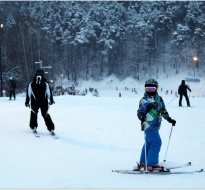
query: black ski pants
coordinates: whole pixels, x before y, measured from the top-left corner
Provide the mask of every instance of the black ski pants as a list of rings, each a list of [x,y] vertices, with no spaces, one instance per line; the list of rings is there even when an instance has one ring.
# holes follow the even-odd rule
[[[190,105],[189,99],[187,94],[180,94],[179,102],[179,106],[182,106],[182,101],[183,95],[185,97],[187,104],[187,106],[191,106]]]
[[[9,96],[11,101],[12,95],[15,101],[16,96],[15,92],[15,88],[13,88],[9,90]]]
[[[54,124],[49,114],[48,113],[48,102],[44,102],[46,103],[40,105],[34,104],[31,105],[31,109],[30,122],[30,127],[32,130],[35,126],[37,129],[38,125],[37,120],[38,115],[38,111],[40,108],[42,116],[43,117],[48,130],[50,130],[48,131],[54,130]]]

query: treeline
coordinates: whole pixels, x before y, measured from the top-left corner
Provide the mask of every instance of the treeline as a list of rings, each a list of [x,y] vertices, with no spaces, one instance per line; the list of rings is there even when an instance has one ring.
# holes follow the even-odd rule
[[[106,76],[113,74],[121,78],[132,76],[139,80],[143,79],[149,76],[156,77],[163,74],[167,76],[171,73],[177,74],[185,70],[189,74],[193,74],[193,69],[196,69],[196,73],[203,72],[204,64],[205,20],[205,2],[201,1],[102,1],[18,1],[0,1],[0,22],[4,23],[3,30],[1,27],[1,40],[3,79],[6,80],[12,75],[22,82],[30,80],[37,66],[34,62],[42,60],[43,66],[53,66],[48,70],[50,78],[54,79],[60,77],[62,74],[71,80],[86,79],[92,78],[98,80]],[[195,54],[199,57],[199,61],[193,62],[192,58]]]

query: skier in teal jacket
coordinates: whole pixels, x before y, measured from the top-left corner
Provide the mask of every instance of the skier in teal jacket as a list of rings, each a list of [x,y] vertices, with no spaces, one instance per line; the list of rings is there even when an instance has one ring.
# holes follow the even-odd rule
[[[161,139],[159,133],[162,117],[172,124],[174,126],[176,123],[176,121],[170,117],[165,107],[164,101],[163,101],[162,97],[158,95],[157,91],[158,87],[158,83],[155,79],[151,79],[146,81],[145,86],[145,92],[144,97],[140,100],[139,107],[137,113],[139,120],[141,120],[141,127],[145,134],[145,143],[142,149],[140,160],[140,162],[137,167],[136,170],[143,169],[145,169],[145,161],[147,161],[147,170],[151,171],[155,170],[159,170],[162,171],[163,167],[158,165],[159,161],[159,154],[161,146]],[[146,158],[145,155],[145,148],[146,150]]]

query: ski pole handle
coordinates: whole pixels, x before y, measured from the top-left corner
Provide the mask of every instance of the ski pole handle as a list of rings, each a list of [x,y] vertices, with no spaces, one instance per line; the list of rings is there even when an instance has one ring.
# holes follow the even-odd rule
[[[141,131],[144,131],[144,122],[141,121]]]

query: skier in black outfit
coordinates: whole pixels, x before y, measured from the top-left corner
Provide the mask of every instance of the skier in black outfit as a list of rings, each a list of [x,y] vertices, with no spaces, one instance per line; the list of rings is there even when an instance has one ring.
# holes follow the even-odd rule
[[[190,103],[187,93],[187,88],[191,93],[191,90],[189,86],[185,84],[185,80],[183,80],[182,79],[181,84],[178,89],[178,94],[180,95],[179,102],[179,106],[182,107],[182,99],[184,95],[187,103],[187,106],[190,107]]]
[[[10,77],[10,79],[8,83],[9,89],[9,100],[13,99],[12,98],[12,95],[15,101],[16,98],[15,90],[16,88],[16,83],[14,79],[12,78],[14,77]]]
[[[54,130],[55,128],[51,118],[49,114],[48,113],[49,104],[51,105],[55,103],[53,99],[52,93],[50,87],[48,83],[44,77],[44,72],[42,69],[38,69],[40,70],[37,70],[32,82],[28,85],[26,97],[25,106],[27,107],[31,107],[30,123],[30,127],[34,133],[38,133],[37,132],[36,130],[38,126],[37,119],[39,107],[41,109],[41,113],[45,121],[48,131],[50,131],[51,135],[55,135]],[[49,99],[49,103],[48,101]]]

